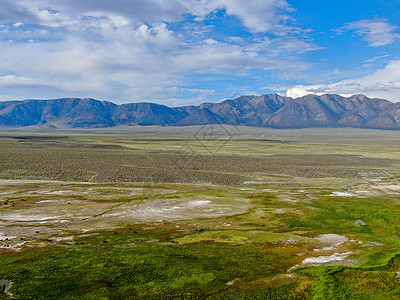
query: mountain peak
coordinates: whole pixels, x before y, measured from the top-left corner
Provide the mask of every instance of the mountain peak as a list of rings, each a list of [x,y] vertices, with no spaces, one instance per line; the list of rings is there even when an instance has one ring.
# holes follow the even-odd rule
[[[26,126],[37,125],[90,128],[95,127],[109,127],[119,125],[153,125],[182,126],[216,124],[224,124],[281,128],[338,127],[348,127],[386,129],[400,129],[400,105],[383,99],[371,99],[363,95],[354,95],[349,97],[333,94],[326,94],[320,95],[310,94],[295,99],[277,94],[267,94],[263,95],[240,96],[234,99],[228,99],[218,102],[207,102],[197,106],[169,107],[164,105],[147,102],[117,105],[108,101],[101,101],[90,98],[65,98],[46,100],[32,100],[0,102],[0,126]]]

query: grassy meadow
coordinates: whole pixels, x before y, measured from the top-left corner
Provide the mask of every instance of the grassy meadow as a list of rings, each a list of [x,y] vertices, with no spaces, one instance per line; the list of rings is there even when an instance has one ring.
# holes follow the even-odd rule
[[[2,299],[173,299],[400,299],[400,134],[395,131],[383,131],[344,129],[273,130],[236,127],[217,127],[187,127],[180,129],[164,127],[141,127],[83,130],[62,130],[12,129],[0,131],[0,280],[11,281],[10,295],[0,294]]]

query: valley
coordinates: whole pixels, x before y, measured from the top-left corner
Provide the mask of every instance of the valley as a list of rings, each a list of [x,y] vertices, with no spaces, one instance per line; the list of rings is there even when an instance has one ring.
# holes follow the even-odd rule
[[[246,128],[188,127],[183,132],[164,127],[132,127],[103,131],[106,129],[54,131],[33,131],[5,130],[0,133],[0,279],[11,284],[8,291],[18,299],[170,299],[178,297],[188,299],[399,299],[400,237],[400,140],[396,132],[362,131],[341,129],[276,131],[268,129],[256,135]]]

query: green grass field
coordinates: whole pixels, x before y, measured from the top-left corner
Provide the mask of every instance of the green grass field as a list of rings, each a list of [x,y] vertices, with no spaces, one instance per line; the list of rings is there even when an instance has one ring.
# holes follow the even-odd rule
[[[285,131],[263,129],[231,128],[229,136],[218,134],[206,137],[196,128],[183,128],[183,133],[175,134],[171,128],[130,128],[85,131],[79,130],[46,132],[11,130],[0,132],[0,279],[12,281],[10,292],[18,299],[384,299],[400,299],[400,140],[397,132],[360,131],[340,129]],[[1,294],[1,299],[9,299],[9,295]]]

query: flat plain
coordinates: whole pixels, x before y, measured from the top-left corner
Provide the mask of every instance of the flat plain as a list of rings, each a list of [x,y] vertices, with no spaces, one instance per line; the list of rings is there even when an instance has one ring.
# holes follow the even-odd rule
[[[339,129],[277,130],[215,125],[191,127],[125,127],[84,130],[40,130],[36,128],[0,130],[0,277],[2,285],[11,284],[9,292],[19,299],[348,299],[400,299],[400,132],[394,131]],[[3,299],[11,298],[11,294],[2,294]]]

